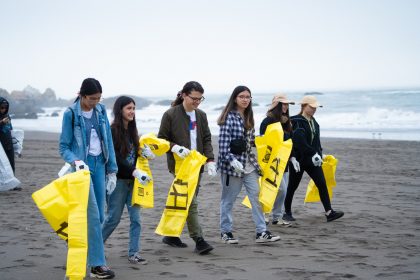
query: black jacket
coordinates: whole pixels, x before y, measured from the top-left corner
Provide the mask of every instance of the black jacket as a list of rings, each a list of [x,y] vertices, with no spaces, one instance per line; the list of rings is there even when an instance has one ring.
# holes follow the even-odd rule
[[[9,151],[9,150],[13,150],[13,144],[11,132],[12,128],[10,121],[10,117],[8,113],[9,111],[9,102],[5,99],[2,97],[0,97],[0,105],[5,106],[7,107],[6,111],[2,114],[0,112],[0,120],[4,119],[5,117],[9,118],[9,122],[5,124],[6,123],[0,123],[0,142],[3,147],[3,149]]]
[[[317,152],[322,158],[322,149],[320,139],[320,129],[319,125],[313,117],[313,121],[315,130],[313,141],[312,139],[311,128],[309,122],[306,118],[301,115],[291,116],[291,118],[293,129],[293,134],[292,138],[293,144],[293,154],[301,165],[309,166],[313,166],[312,158]]]
[[[117,178],[122,179],[130,179],[134,180],[134,178],[132,174],[133,172],[136,168],[136,164],[138,155],[138,151],[135,151],[135,155],[134,164],[132,165],[127,161],[126,156],[122,156],[118,148],[116,147],[114,142],[114,147],[117,165],[118,167]],[[115,139],[114,130],[115,129],[111,128],[112,136],[113,134],[113,139]]]

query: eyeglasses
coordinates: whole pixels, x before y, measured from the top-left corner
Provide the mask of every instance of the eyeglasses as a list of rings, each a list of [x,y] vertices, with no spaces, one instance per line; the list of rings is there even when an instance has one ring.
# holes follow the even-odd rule
[[[187,95],[189,98],[193,100],[193,102],[201,102],[205,100],[205,97],[192,97],[188,95]]]
[[[252,100],[252,97],[250,96],[244,96],[238,95],[237,97],[242,100]]]
[[[1,110],[6,109],[8,108],[5,106],[1,106],[3,107],[0,107]]]

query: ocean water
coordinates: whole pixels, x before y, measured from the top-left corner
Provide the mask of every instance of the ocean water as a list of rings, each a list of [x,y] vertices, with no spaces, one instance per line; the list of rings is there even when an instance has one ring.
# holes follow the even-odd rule
[[[315,116],[321,128],[321,137],[350,138],[396,140],[411,140],[420,141],[420,89],[403,90],[380,90],[325,92],[316,96],[323,107],[317,109]],[[37,120],[12,119],[13,127],[21,129],[54,132],[60,132],[62,116],[65,108],[44,108],[47,113],[39,115]],[[137,125],[140,133],[158,132],[162,114],[170,107],[153,104],[136,111]],[[210,128],[213,135],[218,135],[219,131],[216,121],[221,112],[221,108],[227,103],[230,94],[220,95],[205,93],[206,100],[198,107],[207,113]],[[253,106],[257,135],[259,131],[259,125],[265,116],[268,107],[271,102],[273,94],[253,93]],[[288,97],[298,103],[305,94],[301,92],[287,93]],[[175,96],[145,97],[154,102],[168,99],[172,100]],[[300,112],[300,104],[290,106],[290,114],[294,115]],[[53,111],[59,111],[59,117],[50,116]],[[107,110],[111,121],[112,120],[111,111]]]

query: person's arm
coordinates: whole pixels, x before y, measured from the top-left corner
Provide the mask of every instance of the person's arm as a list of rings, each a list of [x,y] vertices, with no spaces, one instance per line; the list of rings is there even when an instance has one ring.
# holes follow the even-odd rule
[[[203,152],[206,157],[208,162],[210,161],[214,161],[214,157],[212,144],[211,133],[208,125],[208,121],[205,113],[203,113],[203,133],[202,138],[203,136]]]
[[[77,160],[83,160],[79,158],[72,152],[71,148],[73,141],[73,113],[72,113],[70,108],[69,108],[63,113],[62,129],[59,141],[59,152],[64,161],[70,164],[72,164]]]
[[[224,124],[220,126],[219,135],[219,153],[222,160],[226,162],[230,162],[236,159],[236,157],[230,152],[230,148],[232,125],[232,118],[228,115]]]
[[[170,142],[170,147],[172,148],[176,143],[171,142],[171,128],[172,124],[171,123],[171,119],[168,113],[168,111],[166,111],[163,115],[161,121],[159,130],[158,134],[158,138],[164,139]]]
[[[118,172],[118,168],[116,160],[115,152],[113,142],[111,130],[108,118],[106,112],[105,106],[103,106],[102,109],[103,115],[105,122],[107,136],[108,140],[105,144],[108,145],[108,152],[109,156],[108,157],[108,161],[106,165],[106,173],[108,174],[112,173],[116,173]]]

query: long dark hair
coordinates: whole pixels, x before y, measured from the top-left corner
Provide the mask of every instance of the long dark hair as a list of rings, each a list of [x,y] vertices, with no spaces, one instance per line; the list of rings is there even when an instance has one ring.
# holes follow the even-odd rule
[[[237,86],[233,91],[227,104],[224,108],[222,112],[217,121],[218,126],[219,125],[223,125],[226,121],[227,115],[230,111],[238,110],[237,109],[236,99],[239,94],[244,91],[248,91],[251,95],[251,92],[249,88],[245,86]],[[252,98],[247,108],[245,109],[244,114],[244,125],[246,129],[250,129],[254,128],[254,120],[252,106]]]
[[[99,81],[93,78],[87,78],[83,80],[80,90],[77,97],[74,102],[78,101],[79,100],[81,96],[85,96],[92,95],[98,93],[102,93],[102,87]]]
[[[114,149],[117,150],[122,157],[126,157],[130,150],[130,139],[134,147],[137,154],[139,147],[139,140],[138,131],[136,126],[136,122],[135,118],[131,121],[128,122],[128,127],[127,131],[124,127],[122,111],[125,106],[131,103],[135,105],[135,101],[131,97],[125,96],[121,96],[116,99],[113,107],[113,111],[114,119],[111,125],[113,137]]]
[[[292,125],[290,119],[289,112],[289,108],[286,113],[283,113],[282,108],[283,103],[279,102],[274,108],[268,111],[266,115],[269,117],[270,117],[281,123],[283,130],[289,133],[292,131]]]
[[[175,100],[171,103],[171,107],[173,107],[183,103],[183,100],[182,93],[184,93],[187,95],[188,95],[193,91],[197,91],[203,94],[204,92],[204,90],[200,83],[199,83],[195,81],[190,81],[185,84],[181,91],[179,91]]]

